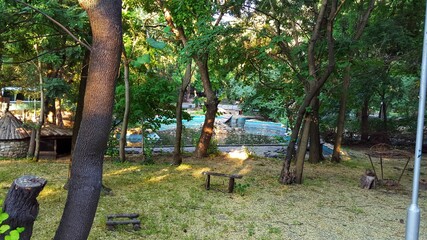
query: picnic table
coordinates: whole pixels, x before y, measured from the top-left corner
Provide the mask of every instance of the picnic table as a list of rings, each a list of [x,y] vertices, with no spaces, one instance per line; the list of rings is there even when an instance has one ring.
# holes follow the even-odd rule
[[[375,174],[376,180],[378,180],[378,178],[376,170],[374,166],[373,159],[374,158],[379,158],[380,167],[381,179],[382,180],[384,180],[384,174],[383,167],[384,159],[402,159],[406,160],[406,162],[403,168],[397,181],[398,185],[406,169],[411,158],[411,154],[409,152],[402,150],[396,149],[390,145],[385,143],[381,143],[373,146],[366,152],[366,155],[368,155],[371,165]]]

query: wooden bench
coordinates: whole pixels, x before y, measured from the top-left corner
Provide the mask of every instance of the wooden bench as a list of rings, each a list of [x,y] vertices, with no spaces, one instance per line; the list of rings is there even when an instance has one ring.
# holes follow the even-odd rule
[[[244,176],[243,175],[235,174],[227,174],[215,172],[211,172],[207,171],[208,172],[202,172],[203,175],[206,175],[206,186],[205,184],[206,190],[209,190],[210,188],[210,176],[218,176],[225,177],[229,178],[229,182],[228,193],[232,193],[234,191],[235,181],[236,178],[240,179]]]
[[[107,217],[107,221],[106,223],[108,230],[114,230],[117,225],[123,225],[132,224],[134,230],[138,230],[141,228],[140,225],[140,220],[136,218],[140,217],[139,216],[139,214],[116,214],[114,215],[108,215]],[[128,218],[126,219],[119,219],[121,218]],[[120,220],[115,220],[118,219]]]

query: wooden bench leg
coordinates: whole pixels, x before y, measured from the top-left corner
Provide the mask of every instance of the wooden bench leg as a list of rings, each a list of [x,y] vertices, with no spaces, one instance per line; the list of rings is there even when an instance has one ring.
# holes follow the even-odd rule
[[[205,186],[206,190],[209,190],[210,188],[210,175],[206,175],[206,185]]]
[[[228,193],[232,193],[234,191],[235,179],[231,177],[229,181]]]

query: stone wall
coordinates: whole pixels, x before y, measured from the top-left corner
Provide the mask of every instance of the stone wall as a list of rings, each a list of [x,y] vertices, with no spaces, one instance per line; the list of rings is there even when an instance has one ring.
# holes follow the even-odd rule
[[[6,141],[0,141],[0,157],[3,158],[22,158],[26,157],[29,145],[29,140],[10,140]]]

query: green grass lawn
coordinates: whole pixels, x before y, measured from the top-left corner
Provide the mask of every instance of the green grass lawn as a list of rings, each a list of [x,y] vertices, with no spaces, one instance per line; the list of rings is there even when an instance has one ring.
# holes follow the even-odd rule
[[[412,172],[405,172],[401,187],[390,189],[383,187],[372,190],[359,189],[359,178],[370,165],[367,158],[360,154],[350,152],[343,164],[334,164],[327,162],[316,165],[305,163],[304,185],[281,186],[277,181],[282,162],[276,159],[250,157],[245,160],[223,156],[218,156],[205,159],[184,158],[184,164],[178,167],[169,166],[169,156],[156,156],[154,165],[143,165],[139,163],[115,163],[108,160],[104,166],[104,184],[113,189],[113,194],[101,197],[92,230],[89,239],[338,239],[403,239],[405,234],[406,210],[410,202]],[[38,198],[40,205],[40,212],[34,226],[33,240],[52,239],[60,220],[67,193],[63,188],[67,178],[67,161],[43,161],[36,163],[23,160],[0,160],[0,199],[4,199],[12,181],[24,174],[33,174],[47,179],[48,183]],[[131,226],[121,227],[114,231],[106,230],[106,215],[119,213],[139,213],[143,228],[138,231],[132,230]],[[213,176],[211,180],[212,186],[210,191],[204,189],[205,178],[201,173],[208,170],[229,173],[238,173],[245,176],[237,181],[236,192],[232,194],[227,193],[228,179]],[[420,195],[420,205],[422,213],[420,239],[427,239],[427,220],[424,214],[427,208],[427,195],[424,190]],[[398,170],[391,166],[387,173],[391,177],[398,177]]]

